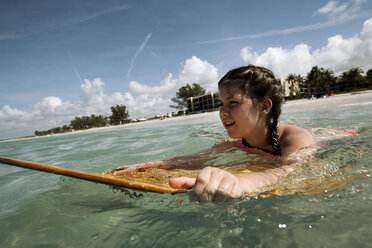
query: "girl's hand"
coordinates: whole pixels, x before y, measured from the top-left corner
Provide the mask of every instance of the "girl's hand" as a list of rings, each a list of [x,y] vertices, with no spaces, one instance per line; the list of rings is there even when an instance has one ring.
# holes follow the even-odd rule
[[[233,198],[237,198],[241,196],[243,192],[243,186],[239,178],[232,174],[226,171],[217,168],[211,167],[206,167],[201,170],[196,179],[190,178],[174,178],[169,181],[170,186],[174,188],[191,189],[188,193],[191,201],[196,201],[200,202],[211,201],[221,202],[226,201]]]

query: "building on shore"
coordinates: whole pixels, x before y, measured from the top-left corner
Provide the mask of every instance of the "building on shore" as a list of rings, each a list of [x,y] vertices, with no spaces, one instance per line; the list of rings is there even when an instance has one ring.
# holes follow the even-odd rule
[[[214,93],[212,92],[196,97],[191,97],[187,99],[187,113],[192,114],[206,112],[208,112],[216,110],[219,108],[218,99],[219,101],[219,93],[217,92]]]
[[[285,97],[294,96],[304,95],[308,95],[310,94],[307,85],[301,82],[295,81],[294,80],[292,84],[285,78],[280,78],[276,79],[280,82],[282,89],[283,94]]]

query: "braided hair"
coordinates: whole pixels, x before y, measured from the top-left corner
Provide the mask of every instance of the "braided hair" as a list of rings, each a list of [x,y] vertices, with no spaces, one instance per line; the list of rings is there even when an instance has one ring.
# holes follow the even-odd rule
[[[272,147],[275,155],[281,155],[280,146],[278,142],[278,131],[277,129],[279,117],[281,113],[281,107],[284,100],[284,97],[282,93],[280,82],[275,79],[273,72],[265,68],[252,65],[241,67],[229,71],[225,76],[221,78],[218,84],[219,88],[226,85],[238,85],[244,94],[248,96],[255,102],[261,102],[269,98],[272,102],[272,107],[267,117],[266,123],[268,127],[271,138]]]

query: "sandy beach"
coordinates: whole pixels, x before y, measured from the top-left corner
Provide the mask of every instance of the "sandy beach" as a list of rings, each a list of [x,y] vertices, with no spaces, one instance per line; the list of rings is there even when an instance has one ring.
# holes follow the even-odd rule
[[[65,135],[72,135],[82,133],[99,132],[137,127],[140,128],[152,127],[161,126],[169,124],[185,124],[185,122],[192,124],[192,123],[196,123],[203,122],[203,120],[212,118],[219,119],[218,115],[218,111],[212,111],[214,112],[209,112],[198,114],[168,118],[161,120],[159,119],[121,125],[115,126],[111,126],[87,129],[88,130],[80,130],[72,132],[48,135],[44,136],[24,137],[4,140],[0,140],[0,142],[5,142],[21,140],[33,139]],[[345,105],[349,104],[355,104],[355,100],[363,101],[368,105],[372,104],[372,90],[367,90],[369,91],[365,91],[343,94],[335,95],[331,97],[315,99],[302,99],[298,100],[288,101],[283,105],[283,112],[301,109],[316,108],[327,106],[337,105],[341,104]]]

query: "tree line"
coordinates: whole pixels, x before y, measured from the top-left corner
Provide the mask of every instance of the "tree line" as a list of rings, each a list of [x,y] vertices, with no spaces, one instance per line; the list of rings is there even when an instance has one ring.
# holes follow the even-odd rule
[[[306,77],[296,74],[289,74],[286,79],[288,81],[290,90],[290,98],[294,98],[296,94],[296,98],[309,97],[313,96],[318,97],[325,95],[332,91],[336,93],[340,92],[346,92],[356,90],[368,89],[372,87],[372,69],[368,70],[365,76],[361,74],[363,74],[363,70],[359,68],[352,68],[347,71],[343,72],[338,76],[335,76],[334,72],[329,69],[319,68],[318,66],[314,66],[307,74]],[[296,93],[296,83],[298,86],[297,90],[304,89],[304,90]]]
[[[89,116],[76,117],[72,120],[71,120],[69,125],[65,125],[47,130],[43,131],[38,131],[36,130],[34,134],[37,136],[41,136],[45,135],[69,132],[77,130],[81,130],[93,128],[98,127],[102,127],[110,125],[115,125],[124,124],[130,122],[129,116],[130,116],[125,105],[117,105],[111,107],[111,113],[112,113],[109,117],[101,115],[95,115],[93,114]]]

